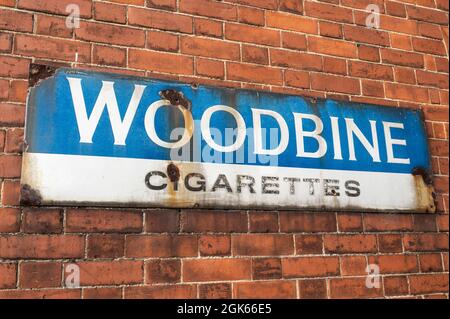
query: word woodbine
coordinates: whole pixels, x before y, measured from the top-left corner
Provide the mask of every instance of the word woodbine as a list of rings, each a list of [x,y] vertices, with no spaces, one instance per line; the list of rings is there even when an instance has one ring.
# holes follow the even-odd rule
[[[294,96],[253,91],[194,86],[181,83],[59,68],[54,75],[38,83],[31,91],[27,104],[26,137],[28,148],[24,155],[22,181],[29,193],[37,194],[41,204],[113,205],[119,206],[259,208],[357,210],[433,211],[432,189],[427,183],[430,167],[428,148],[421,112],[415,110],[329,100],[315,100]],[[23,195],[24,202],[33,200]]]

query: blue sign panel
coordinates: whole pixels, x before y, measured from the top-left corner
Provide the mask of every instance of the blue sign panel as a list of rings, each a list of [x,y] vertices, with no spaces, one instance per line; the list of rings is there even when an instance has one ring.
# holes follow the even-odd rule
[[[265,92],[207,87],[174,82],[60,68],[52,77],[41,82],[31,90],[27,108],[26,138],[27,150],[25,155],[23,184],[38,194],[39,202],[96,205],[194,207],[250,207],[290,209],[355,209],[409,211],[433,211],[434,207],[430,189],[423,177],[431,173],[426,133],[420,111],[330,100],[319,100]]]

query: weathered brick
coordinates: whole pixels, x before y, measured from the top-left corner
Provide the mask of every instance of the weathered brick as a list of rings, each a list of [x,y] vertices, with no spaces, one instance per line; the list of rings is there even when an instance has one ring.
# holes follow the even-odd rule
[[[27,235],[23,236],[5,235],[0,237],[0,257],[10,259],[30,259],[69,258],[79,258],[84,256],[84,237],[77,235]]]
[[[66,231],[69,232],[142,232],[142,213],[138,211],[105,210],[97,210],[93,209],[81,210],[69,209],[66,214]]]
[[[282,270],[283,278],[290,278],[313,277],[317,277],[332,276],[339,275],[340,272],[339,267],[339,257],[298,257],[294,258],[282,258]]]
[[[275,234],[276,235],[268,234],[246,234],[244,235],[238,235],[232,236],[232,249],[233,255],[258,256],[290,255],[294,253],[293,235]]]
[[[368,253],[377,251],[377,243],[375,235],[363,235],[359,234],[347,235],[334,235],[329,234],[324,235],[324,239],[325,251],[331,253]]]
[[[27,208],[23,210],[22,232],[29,233],[40,233],[44,234],[57,233],[61,233],[63,228],[63,217],[62,210],[58,209]]]
[[[285,232],[334,232],[337,230],[336,223],[336,219],[335,214],[327,213],[304,213],[284,212],[280,212],[280,231]]]
[[[296,288],[295,281],[265,281],[263,282],[241,282],[234,284],[234,297],[240,299],[256,299],[260,298],[264,299],[269,298],[277,299],[296,298]]]
[[[190,257],[198,255],[197,248],[197,237],[189,235],[129,235],[126,239],[126,257],[138,258],[147,257]]]
[[[183,279],[186,282],[217,281],[240,280],[251,279],[251,260],[242,258],[225,258],[223,259],[190,259],[184,260],[182,265]]]
[[[20,264],[19,288],[42,288],[59,287],[61,286],[62,266],[61,262],[26,262]]]

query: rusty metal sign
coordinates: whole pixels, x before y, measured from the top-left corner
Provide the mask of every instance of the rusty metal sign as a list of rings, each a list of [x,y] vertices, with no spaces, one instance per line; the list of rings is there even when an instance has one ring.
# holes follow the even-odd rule
[[[26,148],[23,158],[21,202],[32,205],[54,205],[146,207],[174,207],[330,210],[335,211],[400,211],[433,212],[435,208],[431,183],[428,145],[421,112],[414,110],[328,100],[313,100],[300,97],[255,91],[198,86],[174,82],[60,68],[53,74],[46,69],[47,79],[34,79],[27,104],[26,131]]]

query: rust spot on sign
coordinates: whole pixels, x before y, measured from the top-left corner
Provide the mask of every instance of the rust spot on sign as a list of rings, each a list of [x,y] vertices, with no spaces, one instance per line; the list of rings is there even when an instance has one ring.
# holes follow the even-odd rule
[[[411,172],[414,177],[415,188],[416,192],[417,200],[417,208],[426,212],[435,212],[436,208],[434,202],[435,194],[432,185],[432,179],[429,173],[424,168],[420,167],[415,167]]]
[[[35,86],[38,82],[43,80],[54,75],[55,71],[56,71],[56,67],[51,66],[47,65],[36,64],[32,64],[30,65],[29,76],[29,83],[30,87],[31,87]]]
[[[29,185],[25,184],[21,186],[20,199],[20,203],[24,205],[36,206],[41,204],[42,200],[42,197],[39,191],[34,189]]]
[[[172,89],[167,89],[165,90],[164,90],[159,93],[162,98],[168,100],[171,104],[176,106],[179,105],[185,108],[185,109],[190,110],[191,106],[191,102],[189,100],[184,97],[183,93]]]
[[[167,174],[171,182],[178,182],[180,177],[180,172],[178,168],[175,164],[171,163],[167,166]]]

